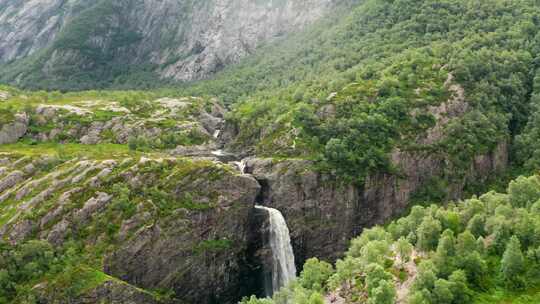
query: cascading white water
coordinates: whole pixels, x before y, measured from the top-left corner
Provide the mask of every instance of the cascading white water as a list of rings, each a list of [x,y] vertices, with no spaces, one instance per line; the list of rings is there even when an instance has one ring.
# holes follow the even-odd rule
[[[292,249],[289,232],[285,219],[279,210],[262,206],[256,206],[257,209],[265,210],[268,214],[270,229],[269,244],[272,251],[273,264],[272,267],[272,291],[276,292],[282,287],[286,285],[296,277],[296,272],[293,249]]]
[[[245,173],[246,164],[245,160],[240,160],[242,161],[236,161],[232,163],[237,166],[238,170],[243,174]]]

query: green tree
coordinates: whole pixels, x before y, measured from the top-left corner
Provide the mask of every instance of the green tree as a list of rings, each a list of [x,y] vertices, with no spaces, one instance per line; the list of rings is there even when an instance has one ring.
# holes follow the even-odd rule
[[[396,252],[399,256],[402,263],[407,263],[410,259],[413,249],[413,247],[407,239],[403,237],[401,237],[396,241],[395,246],[395,248]]]
[[[485,220],[484,216],[479,214],[475,214],[469,221],[467,225],[467,230],[471,232],[475,237],[484,236],[485,236],[485,227],[484,229]]]
[[[319,293],[317,292],[313,292],[315,293],[312,293],[309,299],[309,304],[325,304],[323,296]]]
[[[392,282],[387,280],[381,280],[378,285],[375,289],[371,291],[371,294],[368,300],[368,304],[391,304],[395,303],[396,292],[394,286]]]
[[[461,304],[470,303],[472,296],[472,292],[468,286],[467,282],[467,278],[465,272],[461,270],[456,270],[449,276],[448,280],[452,283],[451,288],[454,298],[453,302],[457,304]]]
[[[538,200],[540,199],[540,180],[538,176],[534,176],[528,177],[520,176],[515,180],[510,182],[508,187],[508,191],[510,202],[513,206],[518,207],[529,207]]]
[[[508,288],[517,289],[523,287],[523,282],[521,277],[524,272],[524,257],[521,248],[520,242],[516,236],[512,236],[509,241],[506,248],[501,261],[501,271],[503,279]]]
[[[468,253],[464,252],[456,257],[456,266],[461,269],[464,270],[467,276],[467,281],[473,285],[479,288],[486,288],[487,270],[488,270],[486,262],[477,251],[473,251]]]
[[[366,267],[366,274],[367,272],[366,281],[366,288],[368,292],[369,297],[372,297],[374,292],[380,287],[381,282],[388,281],[392,279],[392,275],[384,270],[383,267],[377,264],[371,264]]]
[[[460,254],[464,254],[471,253],[477,249],[476,243],[476,239],[472,233],[468,230],[466,230],[458,236],[457,244],[456,248],[457,250]]]
[[[438,244],[436,252],[432,259],[434,263],[437,267],[443,276],[449,275],[454,268],[454,264],[455,246],[455,241],[452,230],[447,229],[442,234]]]
[[[421,250],[429,251],[435,249],[437,245],[439,236],[441,232],[442,227],[439,221],[430,216],[426,216],[420,225],[417,230],[417,236],[418,238],[417,243],[417,247]]]
[[[429,304],[432,302],[428,299],[430,299],[431,295],[428,290],[424,290],[420,291],[414,291],[409,294],[408,299],[407,299],[409,304]]]
[[[451,304],[454,298],[453,291],[453,283],[443,279],[438,279],[435,283],[433,291],[433,295],[435,300],[435,303],[440,304]]]
[[[418,268],[418,273],[417,277],[412,286],[412,291],[421,291],[423,290],[432,291],[435,286],[435,283],[437,279],[438,270],[432,261],[428,260],[423,260],[420,264]],[[424,298],[426,295],[424,293]]]
[[[316,258],[312,258],[307,260],[300,275],[299,282],[302,287],[309,289],[318,291],[322,291],[325,289],[326,283],[329,278],[333,273],[333,269],[332,265],[324,261],[320,261]]]

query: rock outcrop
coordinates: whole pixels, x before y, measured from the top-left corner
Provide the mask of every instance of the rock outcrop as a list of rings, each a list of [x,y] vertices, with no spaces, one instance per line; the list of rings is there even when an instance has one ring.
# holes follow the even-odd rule
[[[314,256],[330,259],[336,259],[346,249],[346,245],[351,236],[359,230],[359,225],[356,221],[360,211],[361,197],[360,189],[351,185],[337,183],[328,176],[321,175],[311,168],[312,162],[301,160],[293,160],[277,161],[270,159],[249,159],[245,161],[246,167],[245,172],[253,175],[261,185],[261,192],[258,198],[258,204],[275,208],[281,211],[286,219],[290,230],[297,266],[301,267],[307,258]]]
[[[214,183],[201,179],[196,179],[194,191],[208,190],[218,195],[216,208],[212,211],[183,211],[175,212],[170,218],[158,221],[137,231],[127,243],[105,260],[105,271],[134,285],[149,289],[164,288],[172,289],[182,299],[191,303],[225,303],[235,299],[243,287],[239,277],[243,267],[240,263],[247,242],[249,214],[258,191],[258,183],[250,176],[237,176]]]
[[[103,302],[113,304],[122,304],[126,303],[139,304],[155,304],[159,303],[154,296],[135,287],[124,283],[111,280],[100,285],[84,295],[80,297],[80,300],[74,302],[80,304],[102,303]]]
[[[225,109],[216,99],[191,98],[163,98],[152,100],[139,100],[130,102],[127,107],[122,106],[120,101],[112,100],[72,100],[70,104],[46,99],[42,99],[43,103],[29,103],[26,107],[24,112],[14,108],[7,108],[3,116],[4,121],[0,123],[0,144],[14,143],[23,138],[39,142],[80,143],[90,145],[107,143],[120,144],[126,144],[131,140],[139,140],[139,144],[144,144],[160,149],[173,149],[177,146],[190,146],[197,144],[206,144],[205,151],[218,148],[218,136],[224,124]],[[175,154],[183,155],[181,147]],[[22,94],[13,98],[28,98]]]
[[[97,303],[118,304],[162,304],[166,302],[158,301],[154,295],[119,280],[111,279],[75,297],[67,298],[59,298],[49,291],[44,291],[39,298],[39,303],[47,304],[51,303],[62,304],[93,304]]]
[[[234,303],[245,290],[245,265],[251,215],[260,186],[252,176],[240,174],[227,165],[207,161],[170,158],[164,159],[142,158],[138,159],[76,160],[67,161],[25,157],[21,158],[9,155],[0,161],[4,166],[0,172],[0,194],[4,200],[0,207],[0,239],[14,245],[33,239],[45,240],[59,248],[68,241],[76,241],[85,244],[85,251],[91,256],[95,250],[102,250],[98,264],[103,263],[101,270],[123,284],[113,281],[103,284],[71,303],[154,303],[143,290],[171,290],[173,299],[182,303]]]
[[[25,135],[28,129],[29,119],[27,115],[23,113],[14,115],[14,120],[5,124],[1,125],[0,134],[0,144],[9,144],[17,142],[19,139]]]

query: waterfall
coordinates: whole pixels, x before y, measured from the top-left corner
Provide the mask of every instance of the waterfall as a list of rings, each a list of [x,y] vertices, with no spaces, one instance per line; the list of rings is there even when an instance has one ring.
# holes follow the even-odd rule
[[[286,285],[296,277],[296,271],[293,250],[291,244],[289,232],[286,222],[281,212],[275,209],[261,206],[254,206],[258,209],[265,210],[268,214],[270,229],[269,243],[272,253],[272,292],[276,292],[282,287]]]
[[[233,164],[237,166],[238,170],[243,174],[245,173],[246,164],[245,160],[240,160],[242,161],[234,161]]]

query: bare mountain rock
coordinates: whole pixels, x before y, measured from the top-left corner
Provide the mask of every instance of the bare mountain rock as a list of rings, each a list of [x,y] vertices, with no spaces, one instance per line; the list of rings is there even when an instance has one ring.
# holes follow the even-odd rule
[[[213,0],[209,1],[175,0],[68,1],[58,0],[38,0],[22,1],[0,0],[0,64],[8,64],[11,72],[5,78],[24,83],[37,74],[59,80],[81,76],[78,72],[102,77],[104,72],[112,67],[114,71],[148,71],[161,77],[184,81],[190,81],[205,78],[251,53],[260,45],[271,40],[302,28],[322,16],[333,7],[338,0],[265,0],[261,1],[239,0]],[[38,63],[28,65],[27,58],[39,58]],[[71,65],[77,66],[79,70],[72,72]]]

